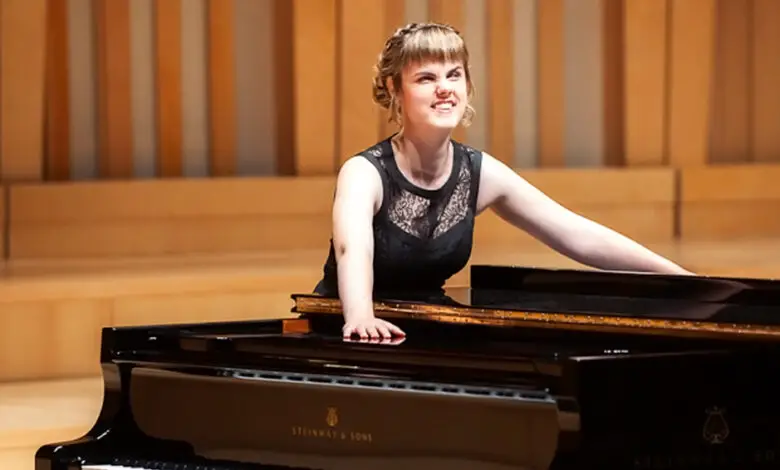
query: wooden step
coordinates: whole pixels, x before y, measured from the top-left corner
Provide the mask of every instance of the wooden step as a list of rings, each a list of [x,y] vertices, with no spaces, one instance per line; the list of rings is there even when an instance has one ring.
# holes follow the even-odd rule
[[[7,266],[0,283],[0,382],[93,376],[99,373],[99,344],[101,327],[118,326],[240,320],[287,317],[291,315],[291,294],[295,292],[311,292],[321,275],[322,255],[262,253],[237,256],[189,256],[136,260],[68,261],[12,264]]]
[[[0,384],[0,469],[34,470],[34,453],[43,445],[77,438],[85,434],[95,422],[102,405],[103,389],[102,377],[52,381],[37,381],[8,384]]]

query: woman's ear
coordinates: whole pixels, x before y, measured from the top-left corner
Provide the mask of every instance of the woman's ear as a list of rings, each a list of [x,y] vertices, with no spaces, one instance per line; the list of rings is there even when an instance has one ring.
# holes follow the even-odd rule
[[[391,96],[395,96],[396,94],[395,89],[394,82],[392,77],[387,77],[385,83],[385,85],[387,89]]]

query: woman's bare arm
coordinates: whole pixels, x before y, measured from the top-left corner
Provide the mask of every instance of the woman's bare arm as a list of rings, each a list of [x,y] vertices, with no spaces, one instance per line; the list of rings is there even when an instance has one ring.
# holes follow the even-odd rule
[[[678,274],[692,274],[676,264],[623,235],[565,208],[534,187],[510,168],[489,155],[484,153],[480,194],[481,205],[492,207],[498,215],[512,224],[526,231],[555,250],[583,264],[602,269],[652,272]],[[592,190],[599,191],[599,187]]]
[[[370,162],[361,157],[353,157],[344,163],[338,176],[332,214],[333,236],[334,247],[338,268],[338,288],[346,322],[363,318],[373,318],[372,299],[373,277],[373,245],[372,219],[378,208],[382,190],[381,180]]]
[[[344,164],[339,172],[332,216],[334,249],[338,268],[338,286],[345,322],[343,330],[345,339],[355,333],[362,338],[390,338],[394,335],[405,336],[404,332],[396,326],[384,320],[375,318],[373,310],[373,261],[374,253],[373,218],[380,207],[382,199],[382,182],[374,166],[362,157],[353,157]]]

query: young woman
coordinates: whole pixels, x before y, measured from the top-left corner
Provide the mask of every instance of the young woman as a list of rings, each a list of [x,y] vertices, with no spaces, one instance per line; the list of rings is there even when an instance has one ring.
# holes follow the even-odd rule
[[[332,216],[333,232],[324,275],[314,292],[341,299],[345,320],[344,337],[379,338],[405,335],[400,328],[373,315],[372,301],[375,295],[392,296],[393,292],[441,290],[446,280],[466,266],[471,253],[475,217],[489,207],[507,222],[527,232],[559,252],[583,264],[602,269],[688,274],[684,269],[615,232],[560,206],[490,154],[453,141],[450,135],[458,125],[468,125],[475,113],[469,102],[473,90],[467,48],[459,33],[447,25],[427,23],[406,25],[389,38],[379,58],[373,88],[374,101],[387,110],[402,130],[345,162],[339,172]]]

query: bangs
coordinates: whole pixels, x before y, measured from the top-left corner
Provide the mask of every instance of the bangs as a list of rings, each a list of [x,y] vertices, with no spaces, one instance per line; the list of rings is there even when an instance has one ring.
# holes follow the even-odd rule
[[[431,61],[440,62],[455,62],[459,61],[464,64],[468,64],[468,53],[463,39],[456,33],[435,26],[424,28],[415,32],[406,40],[400,55],[401,61],[404,65]]]

